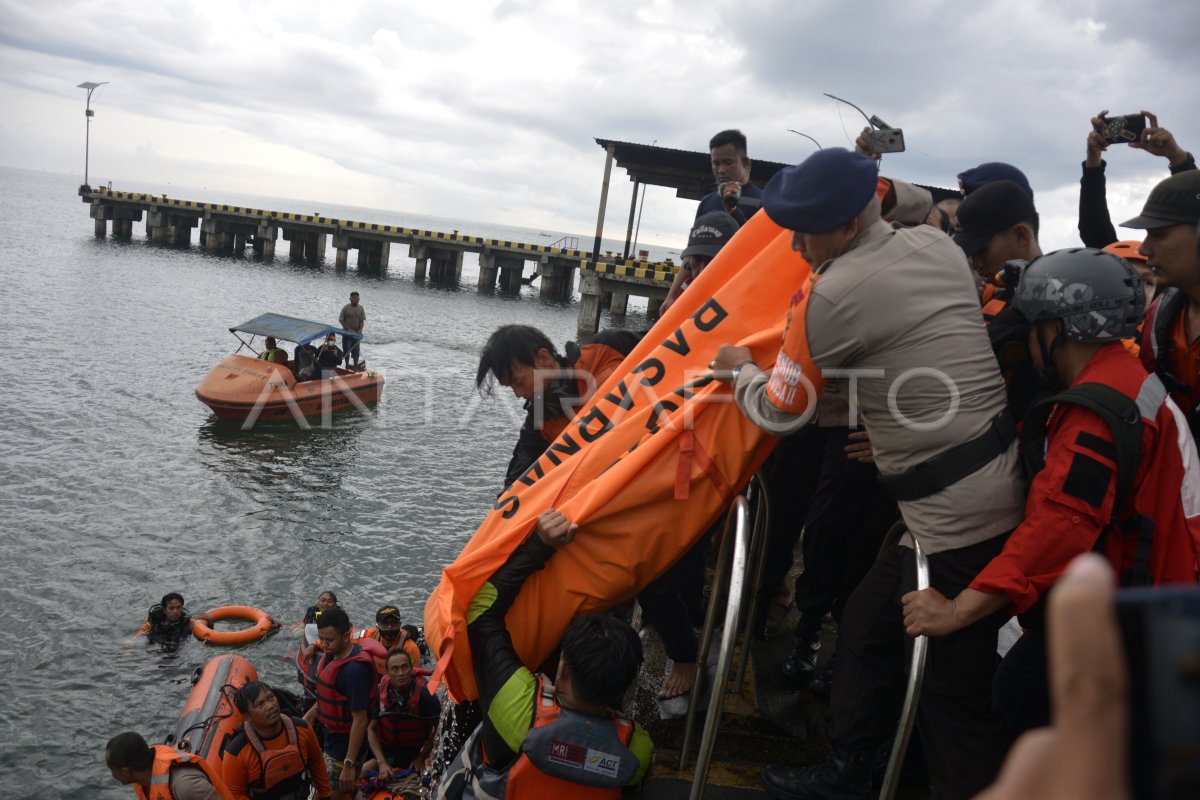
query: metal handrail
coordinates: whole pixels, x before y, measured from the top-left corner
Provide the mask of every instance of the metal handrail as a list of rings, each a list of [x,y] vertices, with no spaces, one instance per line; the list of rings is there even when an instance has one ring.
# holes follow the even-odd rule
[[[747,493],[747,500],[755,507],[753,531],[750,543],[750,550],[753,560],[753,569],[748,585],[751,589],[750,594],[750,603],[746,616],[746,626],[742,629],[746,640],[742,648],[737,669],[730,690],[735,691],[741,687],[749,657],[754,624],[763,592],[753,588],[761,589],[762,575],[765,569],[767,551],[766,542],[770,525],[770,511],[769,496],[760,474],[756,473],[751,479]]]
[[[724,700],[726,682],[733,659],[745,590],[746,567],[750,558],[749,503],[743,495],[733,500],[725,524],[697,659],[697,672],[693,691],[690,695],[680,758],[680,769],[685,769],[692,737],[697,707],[696,697],[705,677],[708,649],[711,641],[725,576],[728,571],[729,579],[724,626],[717,667],[710,691],[709,707],[700,741],[690,798],[696,800],[702,798]],[[729,536],[731,524],[735,535]]]
[[[923,634],[915,637],[903,708],[900,721],[887,767],[879,800],[892,800],[898,787],[901,770],[911,735],[924,673],[929,636]],[[916,566],[917,591],[928,589],[930,585],[929,563],[916,537],[912,536]]]

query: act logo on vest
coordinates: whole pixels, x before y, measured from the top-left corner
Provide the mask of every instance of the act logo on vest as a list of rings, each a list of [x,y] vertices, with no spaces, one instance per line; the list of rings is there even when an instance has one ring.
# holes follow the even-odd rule
[[[573,767],[612,778],[617,777],[621,761],[619,756],[591,749],[579,744],[552,739],[549,760],[560,765]]]

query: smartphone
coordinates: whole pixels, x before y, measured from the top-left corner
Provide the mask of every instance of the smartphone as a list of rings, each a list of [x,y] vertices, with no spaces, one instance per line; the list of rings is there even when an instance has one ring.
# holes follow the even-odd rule
[[[1105,117],[1106,131],[1106,139],[1110,144],[1127,143],[1138,141],[1147,125],[1146,115],[1137,114],[1113,117]]]
[[[1130,777],[1134,800],[1193,800],[1200,797],[1200,586],[1127,589],[1118,593],[1116,607],[1124,641],[1129,670],[1130,722]]]
[[[904,138],[902,129],[894,128],[883,128],[870,131],[867,135],[868,144],[871,152],[878,154],[905,152]]]

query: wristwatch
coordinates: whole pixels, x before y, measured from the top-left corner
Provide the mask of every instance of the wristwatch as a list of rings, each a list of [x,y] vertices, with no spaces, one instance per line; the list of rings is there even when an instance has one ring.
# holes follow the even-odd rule
[[[731,384],[736,386],[741,370],[748,365],[755,365],[754,360],[747,360],[734,367],[731,371]]]
[[[342,765],[341,765],[343,769],[355,767],[355,761],[351,759],[347,758],[343,760]]]

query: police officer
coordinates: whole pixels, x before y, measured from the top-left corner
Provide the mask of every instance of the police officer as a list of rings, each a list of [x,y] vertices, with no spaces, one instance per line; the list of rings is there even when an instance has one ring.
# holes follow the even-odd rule
[[[1001,550],[1006,534],[1020,522],[1023,495],[1013,421],[1006,414],[1003,384],[981,318],[975,283],[962,252],[942,233],[929,226],[895,230],[880,220],[876,166],[869,157],[841,149],[826,149],[776,174],[764,190],[764,210],[773,221],[793,231],[793,246],[815,268],[812,277],[794,294],[783,345],[770,372],[756,367],[747,348],[723,345],[713,363],[717,375],[733,381],[735,399],[747,417],[770,433],[785,434],[808,423],[828,369],[851,370],[854,399],[872,443],[882,482],[899,504],[906,527],[930,556],[932,585],[951,597]],[[916,586],[910,548],[890,543],[851,596],[844,611],[832,695],[832,751],[825,764],[801,769],[770,766],[763,775],[768,791],[777,798],[857,797],[869,794],[876,755],[894,733],[904,688],[905,638],[900,597]],[[991,705],[996,633],[1003,620],[997,615],[968,626],[954,638],[933,641],[918,720],[937,798],[968,798],[990,784],[1004,755],[1007,736]]]
[[[1030,350],[1035,364],[1058,389],[1073,387],[1100,404],[1112,396],[1120,426],[1131,412],[1143,419],[1131,453],[1098,409],[1070,402],[1063,394],[1035,406],[1022,428],[1023,452],[1043,463],[1032,481],[1024,519],[1000,552],[958,596],[950,600],[934,588],[903,597],[908,634],[945,636],[997,611],[1020,614],[1026,633],[1008,653],[996,681],[1013,733],[1049,724],[1046,658],[1040,601],[1074,557],[1099,546],[1126,583],[1195,583],[1196,573],[1189,517],[1200,518],[1200,505],[1184,500],[1185,486],[1200,486],[1193,445],[1182,415],[1157,376],[1150,375],[1120,341],[1137,335],[1145,297],[1134,268],[1118,256],[1090,248],[1054,251],[1026,267],[1013,305],[1030,323]],[[1131,483],[1120,485],[1123,470]]]

